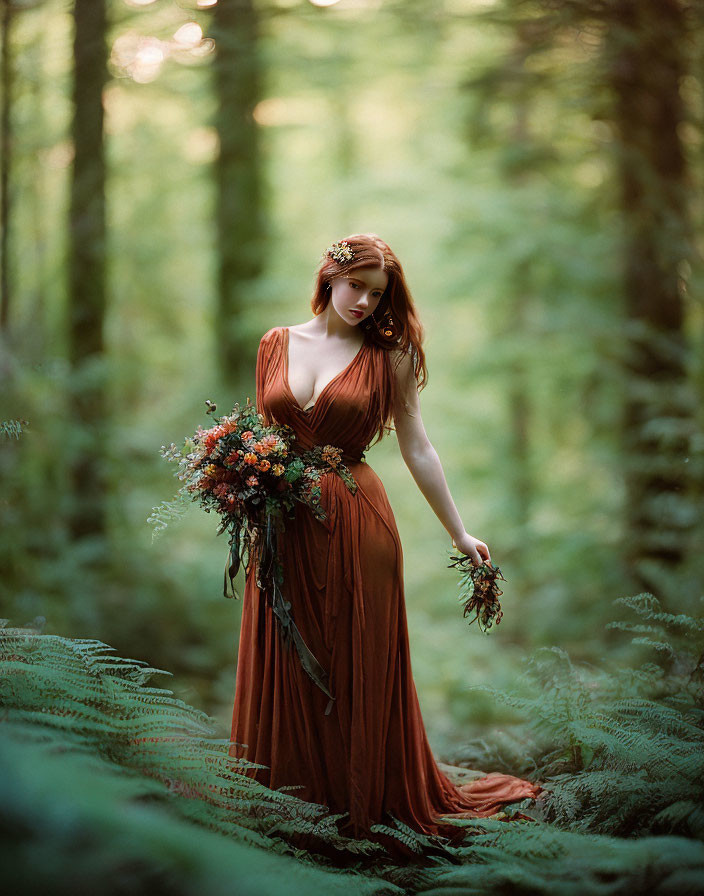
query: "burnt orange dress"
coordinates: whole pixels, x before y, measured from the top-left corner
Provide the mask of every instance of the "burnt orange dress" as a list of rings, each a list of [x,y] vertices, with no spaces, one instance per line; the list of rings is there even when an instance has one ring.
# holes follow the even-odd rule
[[[455,785],[438,768],[428,742],[412,675],[404,592],[403,553],[394,515],[381,480],[362,456],[374,436],[376,401],[392,375],[388,353],[367,339],[351,363],[327,384],[310,410],[301,409],[288,384],[288,328],[277,326],[261,337],[256,366],[256,404],[266,421],[291,425],[302,450],[321,443],[339,446],[359,487],[354,495],[333,471],[322,477],[321,504],[328,516],[322,523],[301,503],[281,540],[285,599],[291,601],[291,615],[309,649],[329,674],[329,687],[336,700],[327,716],[328,697],[305,672],[295,649],[283,645],[278,624],[256,585],[253,568],[245,581],[231,737],[230,755],[267,766],[249,773],[272,789],[295,784],[293,795],[350,816],[340,830],[352,837],[369,837],[369,827],[390,812],[420,833],[451,837],[459,828],[440,821],[441,816],[476,817],[493,815],[506,803],[537,796],[541,786],[510,775],[492,773],[470,783]]]

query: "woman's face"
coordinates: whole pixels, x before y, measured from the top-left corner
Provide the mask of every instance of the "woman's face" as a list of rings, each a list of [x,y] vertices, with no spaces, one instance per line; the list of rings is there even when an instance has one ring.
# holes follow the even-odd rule
[[[331,301],[334,309],[349,325],[356,325],[371,315],[376,309],[388,283],[388,274],[379,266],[370,266],[352,270],[347,274],[343,274],[331,280]]]

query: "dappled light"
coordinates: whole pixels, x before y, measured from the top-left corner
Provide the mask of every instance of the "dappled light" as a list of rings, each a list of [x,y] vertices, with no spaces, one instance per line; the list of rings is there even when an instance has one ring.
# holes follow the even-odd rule
[[[202,29],[198,23],[192,22],[188,22],[183,25],[175,32],[174,37],[175,42],[183,47],[190,48],[194,47],[201,43],[203,35]]]
[[[119,69],[139,83],[147,83],[157,77],[168,54],[168,50],[165,44],[157,38],[147,37],[133,33],[123,35],[114,42],[112,53],[111,62]]]

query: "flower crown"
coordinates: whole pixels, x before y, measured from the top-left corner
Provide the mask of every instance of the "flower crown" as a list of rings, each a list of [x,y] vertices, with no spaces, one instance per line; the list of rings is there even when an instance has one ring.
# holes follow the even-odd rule
[[[344,240],[333,244],[327,248],[325,255],[332,258],[337,262],[341,264],[353,259],[355,255],[354,251],[350,247],[348,242]]]

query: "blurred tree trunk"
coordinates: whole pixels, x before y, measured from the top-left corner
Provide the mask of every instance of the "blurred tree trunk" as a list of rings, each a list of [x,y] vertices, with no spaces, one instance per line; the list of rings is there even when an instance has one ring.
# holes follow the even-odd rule
[[[685,113],[678,86],[685,72],[684,52],[687,41],[685,11],[680,0],[616,0],[610,7],[605,49],[608,78],[613,98],[613,119],[619,142],[619,170],[625,246],[624,279],[626,306],[626,393],[623,423],[626,495],[625,559],[639,586],[658,594],[657,581],[663,570],[674,570],[684,559],[688,533],[696,519],[696,510],[688,500],[688,467],[695,410],[688,384],[681,270],[688,253],[687,175],[681,136]]]
[[[523,358],[517,357],[507,370],[508,383],[507,392],[509,411],[509,454],[514,523],[518,530],[527,531],[530,520],[534,494],[534,486],[530,463],[530,398],[528,384],[529,371]],[[524,150],[519,162],[515,152],[511,153],[513,161],[507,167],[506,176],[519,190],[536,168],[530,150],[529,115],[530,89],[523,85],[518,87],[511,138],[513,147],[519,146]],[[507,336],[517,331],[529,333],[529,311],[535,302],[532,287],[532,263],[522,257],[513,267],[512,292],[508,299],[506,327]],[[512,57],[519,70],[530,50],[530,24],[519,22]],[[514,546],[519,563],[522,559],[524,539]]]
[[[50,223],[47,219],[46,206],[48,197],[46,167],[40,160],[38,151],[33,166],[33,173],[24,189],[28,224],[28,235],[31,241],[32,250],[29,263],[33,268],[31,286],[27,278],[23,278],[23,292],[27,300],[27,312],[22,316],[31,320],[31,328],[27,336],[31,336],[32,348],[36,357],[45,357],[49,343],[48,336],[51,331],[50,313],[52,289],[52,276],[47,249],[49,242]],[[23,47],[24,64],[36,72],[27,91],[37,120],[41,120],[46,102],[47,81],[43,61],[51,50],[50,29],[43,29],[34,35],[34,39]]]
[[[11,44],[10,39],[13,11],[11,0],[0,0],[1,7],[0,50],[0,79],[1,83],[0,116],[0,334],[8,331],[11,298],[8,265],[8,240],[10,215],[9,184],[11,157],[10,126],[10,114],[13,92],[13,73],[11,57]]]
[[[104,338],[103,334],[106,300],[106,277],[105,171],[102,94],[107,75],[106,24],[106,0],[75,0],[73,112],[72,131],[74,150],[70,203],[69,252],[68,350],[72,373],[72,391],[70,408],[76,441],[72,448],[70,461],[72,496],[70,527],[73,536],[100,535],[104,530],[106,425]]]
[[[261,165],[258,128],[252,113],[261,96],[258,30],[258,16],[253,0],[220,0],[213,9],[212,36],[216,43],[216,55],[213,67],[217,102],[215,123],[219,138],[219,154],[215,164],[218,265],[217,311],[215,317],[215,338],[221,372],[227,388],[232,389],[250,375],[256,354],[256,346],[249,337],[244,316],[247,306],[255,300],[254,283],[261,273],[263,265],[264,217],[262,206]]]
[[[483,74],[464,83],[467,88],[482,98],[472,123],[470,141],[480,146],[486,138],[496,141],[498,134],[480,118],[491,104],[508,102],[510,106],[505,121],[506,130],[493,145],[503,175],[517,196],[530,187],[532,178],[541,175],[545,162],[539,141],[531,134],[530,123],[534,98],[534,85],[523,75],[526,60],[532,51],[535,37],[533,20],[516,17],[510,24],[513,35],[512,46],[497,66],[485,69]],[[526,558],[525,533],[530,523],[536,488],[535,476],[531,467],[531,428],[534,418],[529,381],[531,370],[524,356],[516,356],[506,368],[505,390],[508,419],[506,480],[513,524],[518,535],[511,551],[513,562],[522,563]],[[506,294],[506,303],[497,317],[501,322],[497,337],[512,339],[518,331],[529,336],[531,311],[535,304],[534,261],[521,252],[519,257],[506,262],[509,273]]]

